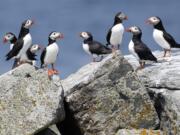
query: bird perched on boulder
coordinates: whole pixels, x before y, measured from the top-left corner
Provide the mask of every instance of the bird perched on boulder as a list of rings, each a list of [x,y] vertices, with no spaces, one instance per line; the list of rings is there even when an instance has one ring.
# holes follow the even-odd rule
[[[142,35],[142,32],[140,28],[136,26],[133,26],[125,30],[128,32],[131,32],[133,35],[132,39],[129,44],[129,51],[133,54],[131,55],[135,56],[138,61],[139,61],[140,67],[136,69],[143,69],[145,65],[145,61],[152,61],[157,62],[157,58],[153,55],[151,51],[147,46],[141,39]]]
[[[64,37],[62,33],[54,31],[55,32],[52,32],[49,34],[48,41],[49,42],[47,46],[44,49],[42,53],[40,59],[41,57],[41,68],[47,67],[50,63],[52,67],[52,69],[49,69],[48,72],[48,76],[50,77],[54,74],[58,74],[58,72],[55,68],[54,65],[56,61],[58,55],[59,49],[58,45],[56,41],[59,39],[62,39]]]
[[[124,27],[122,23],[123,23],[123,20],[127,20],[127,16],[122,12],[118,12],[115,16],[114,20],[114,24],[113,25],[109,30],[106,37],[107,42],[107,46],[109,45],[113,46],[112,47],[113,52],[115,52],[115,50],[119,49],[119,47],[122,43],[123,36],[124,32]]]
[[[32,64],[34,66],[35,66],[36,60],[36,52],[41,49],[41,46],[37,44],[33,44],[35,45],[30,46],[26,52],[25,54],[20,57],[19,62],[16,61],[18,60],[15,60],[12,68],[14,68],[21,64],[23,61],[27,63]],[[12,50],[14,46],[15,45],[16,45],[17,38],[16,37],[14,33],[10,32],[9,32],[5,34],[3,40],[4,44],[5,43],[9,42],[10,44],[10,50]]]
[[[157,44],[161,46],[164,50],[164,54],[163,57],[166,57],[167,52],[169,52],[169,56],[171,56],[171,48],[180,48],[180,44],[178,44],[172,36],[167,32],[166,31],[160,18],[156,16],[152,16],[154,17],[150,17],[146,22],[147,23],[153,25],[154,28],[153,33],[153,37]]]
[[[21,58],[21,57],[25,57],[22,55],[26,55],[27,50],[29,49],[32,44],[32,38],[30,32],[29,34],[29,30],[33,24],[33,21],[29,19],[27,20],[26,20],[22,23],[21,28],[19,35],[19,36],[16,42],[13,43],[15,44],[10,46],[13,46],[11,50],[7,53],[6,58],[6,60],[11,60],[9,59],[15,58],[16,61],[20,62]],[[7,36],[10,35],[9,33]],[[5,38],[4,41],[6,40]]]
[[[85,52],[87,53],[93,57],[93,62],[97,62],[96,59],[98,56],[101,56],[101,61],[103,57],[103,55],[112,53],[112,49],[109,48],[105,46],[101,43],[97,41],[93,40],[93,37],[91,33],[89,32],[81,32],[80,34],[80,38],[81,36],[84,40],[82,46]]]

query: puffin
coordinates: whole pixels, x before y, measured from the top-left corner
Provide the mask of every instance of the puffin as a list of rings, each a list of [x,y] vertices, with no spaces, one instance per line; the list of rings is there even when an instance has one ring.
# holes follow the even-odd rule
[[[124,27],[122,23],[123,23],[123,20],[127,20],[128,19],[126,15],[122,12],[118,12],[115,16],[114,20],[114,24],[113,25],[109,30],[106,37],[107,44],[105,45],[107,46],[111,45],[112,47],[113,52],[115,52],[115,50],[119,49],[120,45],[121,45],[124,32]]]
[[[107,47],[101,43],[97,41],[93,40],[93,37],[91,33],[86,31],[87,32],[82,32],[80,33],[80,37],[84,39],[82,46],[85,52],[93,57],[93,62],[99,62],[95,60],[97,59],[96,58],[99,56],[101,56],[101,60],[100,61],[102,60],[103,56],[103,55],[112,53],[112,49],[111,49]]]
[[[37,62],[36,55],[37,57],[36,53],[41,49],[42,49],[41,45],[37,44],[34,44],[29,48],[28,49],[24,55],[22,55],[22,57],[20,59],[20,63],[18,64],[27,63],[28,63],[34,66],[36,65],[36,60]]]
[[[135,55],[135,58],[139,61],[140,67],[137,68],[137,70],[139,69],[143,69],[145,65],[145,61],[150,61],[157,62],[157,58],[153,55],[151,51],[147,46],[141,39],[142,35],[142,32],[140,28],[136,26],[133,26],[125,30],[128,32],[131,32],[133,35],[132,39],[129,44],[128,49],[129,47],[130,54],[131,52],[134,57]]]
[[[9,42],[10,44],[10,49],[11,51],[13,47],[17,40],[17,38],[15,34],[11,32],[7,32],[4,36],[3,39],[3,43],[5,43]]]
[[[40,57],[41,61],[41,68],[46,68],[50,63],[52,67],[52,69],[49,69],[48,72],[48,76],[50,77],[55,74],[58,74],[58,72],[54,67],[54,65],[56,61],[58,55],[59,49],[58,45],[56,41],[59,39],[60,39],[64,38],[63,34],[59,32],[54,31],[50,33],[48,37],[48,45],[44,48]]]
[[[173,37],[174,36],[172,36],[167,32],[166,31],[163,25],[162,21],[159,17],[155,16],[149,18],[148,19],[146,22],[146,23],[153,25],[154,28],[153,33],[153,37],[157,44],[163,48],[164,49],[164,53],[163,57],[166,57],[167,52],[169,52],[169,56],[171,56],[171,48],[180,48],[180,44],[177,43]]]
[[[35,44],[31,46],[30,45],[30,49],[29,47],[25,54],[20,57],[20,61],[23,62],[23,61],[28,63],[34,66],[35,66],[36,56],[37,51],[38,51],[42,48],[41,45]],[[5,34],[3,40],[4,44],[5,43],[9,42],[10,44],[10,50],[12,50],[17,40],[17,39],[14,33],[10,32],[9,32]],[[12,69],[18,66],[20,63],[19,64],[17,59],[15,59]]]
[[[25,54],[28,49],[32,44],[32,38],[30,33],[28,32],[31,30],[29,30],[33,24],[33,21],[29,19],[26,20],[22,23],[20,32],[17,40],[14,44],[12,48],[6,55],[6,60],[9,60],[13,58],[14,56],[16,60],[17,59],[20,60],[20,59],[24,54],[25,56]]]

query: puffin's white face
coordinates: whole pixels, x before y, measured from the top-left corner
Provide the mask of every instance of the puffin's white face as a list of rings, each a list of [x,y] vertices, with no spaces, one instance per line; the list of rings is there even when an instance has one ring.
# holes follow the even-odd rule
[[[129,28],[125,31],[133,33],[134,35],[138,34],[142,33],[141,32],[140,28],[136,26],[133,26]]]
[[[13,39],[15,35],[14,35],[11,33],[6,33],[4,37],[3,42],[5,43],[9,41],[13,40]]]
[[[29,19],[25,21],[24,24],[24,28],[30,29],[29,28],[33,25],[34,22],[31,20]]]
[[[91,36],[86,32],[81,32],[80,34],[80,38],[81,36],[83,39],[87,39]]]
[[[127,20],[127,16],[123,13],[121,12],[116,15],[120,20]]]
[[[32,45],[30,50],[32,53],[36,53],[39,49],[40,51],[40,46],[38,44],[34,44],[35,45]]]
[[[55,40],[63,38],[63,34],[59,32],[53,32],[49,35],[49,39],[50,38],[53,40]]]
[[[150,17],[147,21],[147,23],[154,25],[158,24],[160,21],[160,19],[154,16],[152,17]]]

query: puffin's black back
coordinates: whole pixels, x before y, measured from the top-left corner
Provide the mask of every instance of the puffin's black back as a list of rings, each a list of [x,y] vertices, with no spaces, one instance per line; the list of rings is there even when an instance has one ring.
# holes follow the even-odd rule
[[[45,47],[40,57],[41,61],[41,69],[43,67],[45,55],[46,55],[46,49]]]

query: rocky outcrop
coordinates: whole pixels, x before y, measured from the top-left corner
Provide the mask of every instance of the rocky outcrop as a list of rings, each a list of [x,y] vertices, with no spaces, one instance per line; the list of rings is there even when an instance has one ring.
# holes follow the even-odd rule
[[[179,52],[175,50],[172,57],[167,59],[159,59],[159,63],[148,64],[145,69],[136,72],[133,70],[137,68],[138,63],[133,56],[130,55],[123,57],[120,52],[115,59],[110,54],[100,62],[92,63],[86,65],[73,74],[61,81],[60,81],[58,76],[53,76],[53,80],[49,80],[45,71],[41,69],[37,70],[32,66],[25,64],[1,76],[0,77],[0,90],[1,94],[0,99],[0,135],[60,135],[55,126],[48,127],[55,123],[62,135],[140,135],[179,135],[180,131],[180,74],[180,63]],[[158,57],[163,54],[157,51],[153,53]]]
[[[161,129],[168,135],[179,135],[180,133],[180,100],[179,102],[180,96],[180,50],[173,50],[171,58],[164,58],[166,59],[159,58],[159,62],[151,65],[146,66],[146,68],[142,70],[137,72],[138,75],[148,90],[157,112],[160,119],[160,129]],[[138,63],[133,56],[129,55],[125,57],[133,66],[135,68],[137,67]],[[156,54],[154,55],[158,57],[162,56],[162,52],[157,51],[153,53]]]
[[[63,91],[60,86],[60,82],[58,80],[54,81],[50,81],[48,77],[47,78],[47,73],[42,70],[35,70],[35,68],[27,64],[25,64],[1,76],[0,77],[0,94],[1,92],[0,99],[0,135],[32,135],[58,121],[62,121],[65,116],[63,102]]]
[[[131,65],[118,53],[118,55],[114,60],[111,54],[102,61],[98,63],[91,63],[83,67],[77,72],[71,75],[66,79],[62,82],[64,89],[66,98],[66,103],[69,110],[73,115],[74,120],[78,127],[82,135],[113,135],[117,133],[118,129],[129,128],[147,128],[156,129],[159,125],[159,121],[158,116],[147,92],[145,88],[134,71]]]

